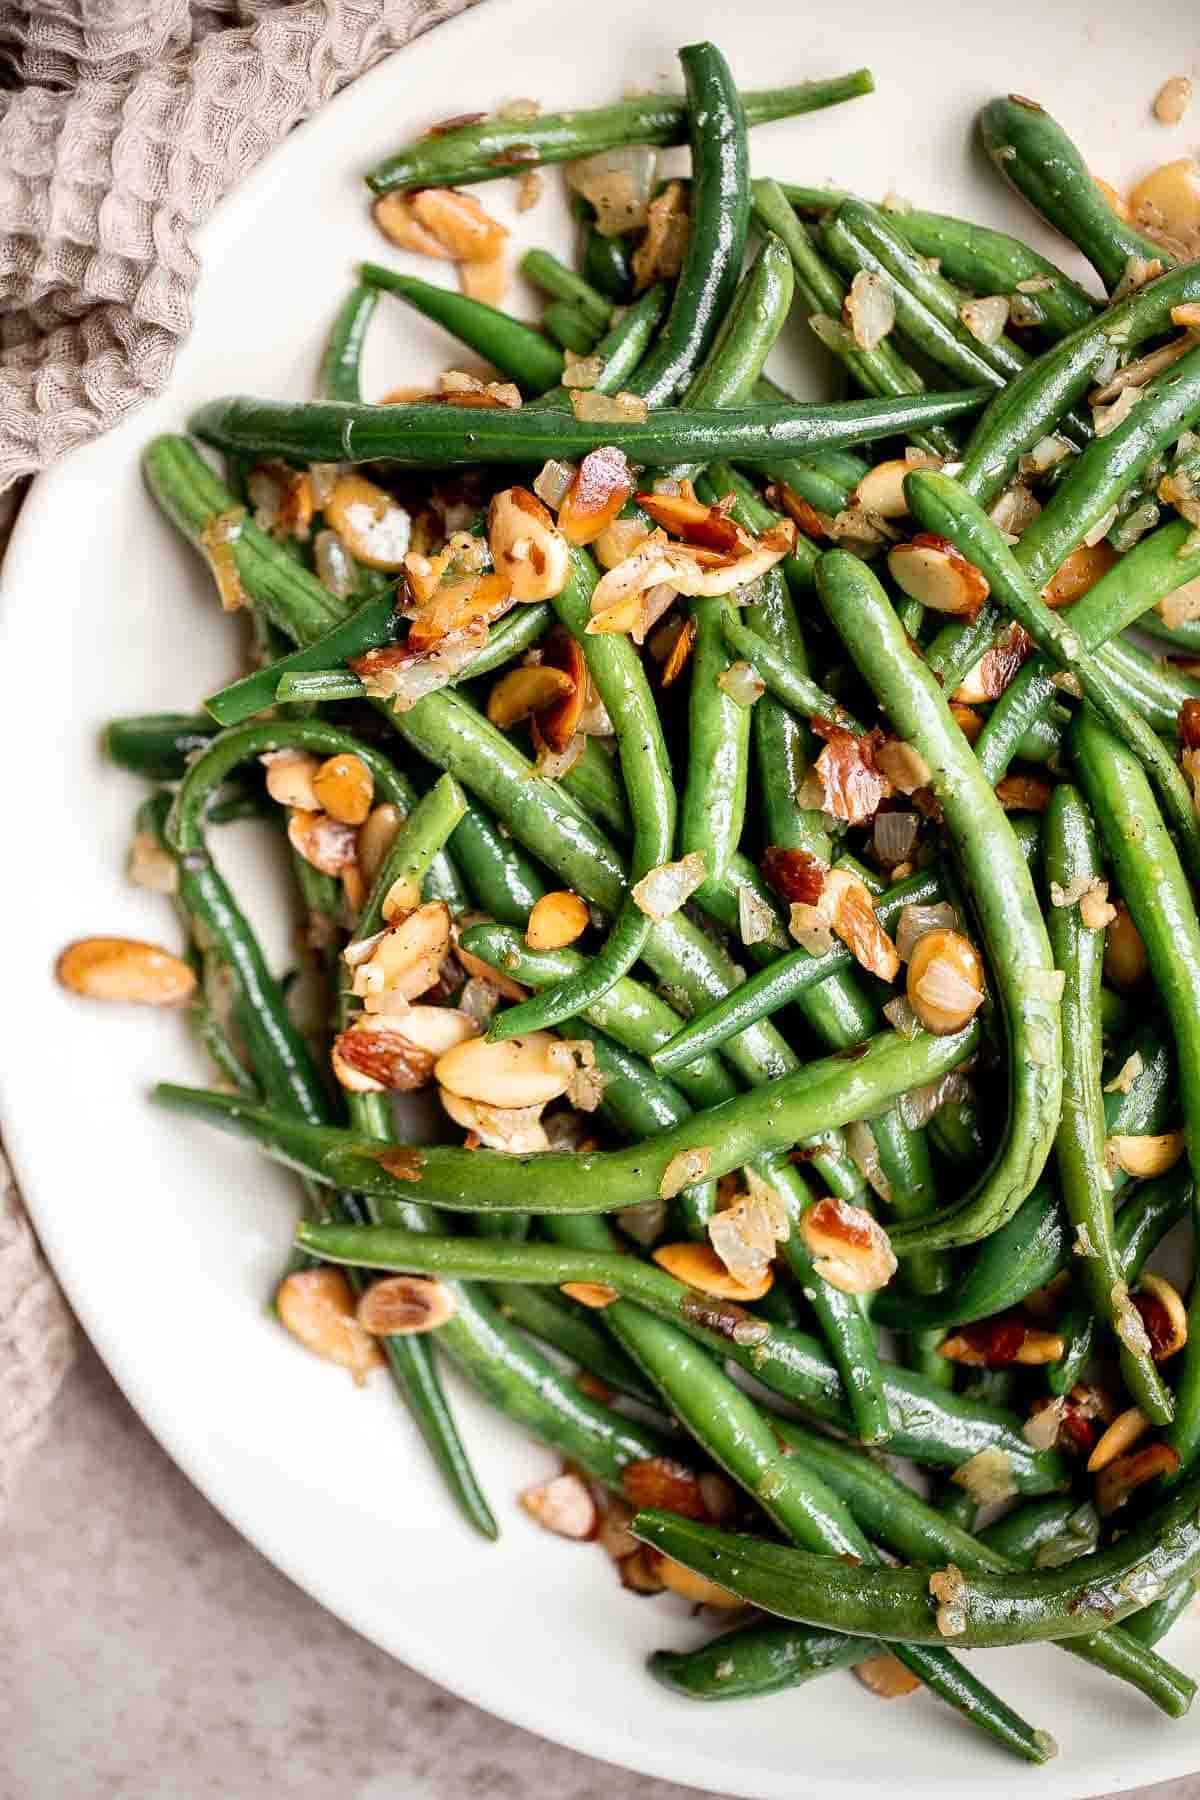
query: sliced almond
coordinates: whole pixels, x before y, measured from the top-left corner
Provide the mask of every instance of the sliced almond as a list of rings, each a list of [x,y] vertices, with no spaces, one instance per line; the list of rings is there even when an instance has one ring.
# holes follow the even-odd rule
[[[565,1092],[570,1079],[549,1055],[557,1040],[549,1032],[536,1032],[495,1043],[477,1037],[457,1045],[439,1058],[434,1072],[440,1086],[459,1097],[507,1109],[544,1105]]]
[[[1185,1137],[1182,1129],[1166,1133],[1141,1135],[1115,1134],[1106,1140],[1106,1157],[1111,1167],[1119,1167],[1126,1173],[1136,1178],[1146,1178],[1164,1174],[1181,1158],[1185,1149]]]
[[[495,683],[488,696],[487,717],[498,729],[506,729],[574,693],[575,687],[571,677],[559,669],[542,663],[534,665],[523,665],[510,670]]]
[[[509,577],[514,598],[521,604],[556,597],[566,585],[570,568],[568,544],[556,527],[548,510],[527,488],[513,487],[496,494],[489,505],[487,537],[495,569]]]
[[[585,1540],[595,1536],[598,1524],[598,1512],[590,1490],[580,1475],[568,1472],[523,1491],[519,1497],[523,1509],[545,1529],[568,1539]]]
[[[507,292],[508,280],[507,262],[503,254],[491,257],[461,261],[458,266],[458,277],[461,290],[469,298],[486,305],[498,308],[502,306]],[[515,387],[511,390],[519,402],[519,392]]]
[[[428,1084],[432,1077],[434,1059],[429,1053],[413,1043],[399,1027],[365,1016],[334,1039],[331,1056],[334,1073],[341,1086],[350,1092],[415,1091]]]
[[[1162,1442],[1156,1442],[1128,1455],[1117,1457],[1099,1472],[1096,1484],[1096,1504],[1102,1516],[1107,1516],[1124,1504],[1135,1489],[1160,1476],[1175,1474],[1180,1465],[1180,1458],[1175,1450]]]
[[[908,473],[917,468],[941,467],[942,459],[932,453],[913,452],[909,456],[889,459],[876,464],[859,482],[853,492],[852,500],[856,506],[885,519],[898,519],[907,515],[908,509],[903,483]]]
[[[863,1293],[877,1291],[890,1281],[898,1265],[885,1231],[869,1212],[840,1199],[823,1198],[805,1211],[800,1222],[800,1234],[814,1262],[814,1272],[845,1293]]]
[[[364,824],[371,810],[374,786],[373,776],[364,761],[354,753],[338,753],[322,763],[311,778],[319,805],[333,818],[344,824],[355,826]]]
[[[590,1309],[603,1310],[619,1298],[618,1290],[608,1284],[584,1281],[561,1283],[560,1290],[563,1294]]]
[[[538,710],[537,729],[553,753],[564,754],[581,727],[590,685],[586,662],[582,648],[572,634],[561,627],[555,627],[543,642],[542,666],[551,668],[566,678],[567,686],[558,697]]]
[[[923,1026],[934,1034],[945,1035],[961,1030],[984,1002],[986,991],[984,967],[979,953],[966,937],[957,931],[944,929],[925,932],[913,946],[908,966],[906,991],[909,1003]]]
[[[294,1272],[285,1277],[276,1293],[276,1311],[283,1325],[299,1342],[322,1358],[349,1370],[357,1386],[362,1385],[373,1368],[382,1365],[383,1357],[372,1337],[365,1331],[355,1316],[355,1297],[346,1276],[338,1269],[323,1266]]]
[[[159,947],[145,942],[115,937],[95,937],[76,941],[60,954],[57,965],[58,981],[75,993],[92,999],[166,1006],[182,1004],[195,992],[196,976],[186,961]]]
[[[490,215],[475,196],[452,188],[430,187],[414,191],[408,196],[413,216],[454,259],[465,262],[490,261],[501,253],[509,234],[506,228]]]
[[[888,569],[903,592],[932,610],[958,616],[973,617],[991,592],[983,572],[965,558],[947,538],[923,532],[906,543],[895,546],[888,554]]]
[[[442,901],[424,904],[399,924],[378,935],[369,956],[355,964],[352,991],[362,999],[367,1013],[387,1012],[416,998],[434,984],[450,943],[449,910]]]
[[[402,568],[411,540],[411,516],[385,489],[357,474],[346,474],[339,478],[323,508],[328,523],[351,554],[369,567],[386,572]]]
[[[435,1330],[455,1314],[458,1304],[456,1293],[437,1279],[412,1275],[396,1275],[372,1281],[357,1301],[356,1320],[371,1336],[417,1335]]]
[[[321,811],[310,812],[293,809],[289,814],[287,833],[293,849],[309,864],[326,874],[339,875],[356,861],[357,844],[354,829]]]
[[[554,891],[540,897],[531,910],[525,934],[526,943],[534,950],[551,950],[566,947],[575,941],[589,926],[589,912],[586,903],[572,891]]]
[[[1193,85],[1191,79],[1185,75],[1176,75],[1168,78],[1156,94],[1153,109],[1154,115],[1159,122],[1168,125],[1179,124],[1191,104]]]
[[[439,259],[452,260],[451,253],[442,240],[418,220],[413,209],[410,194],[395,192],[377,199],[371,209],[376,223],[387,238],[399,247]]]
[[[854,1666],[853,1672],[858,1680],[873,1693],[884,1699],[904,1697],[918,1690],[922,1683],[889,1651],[868,1657]]]
[[[1188,1338],[1188,1313],[1182,1297],[1172,1283],[1157,1275],[1144,1274],[1131,1299],[1140,1316],[1151,1346],[1152,1359],[1158,1363],[1169,1359],[1186,1345]]]
[[[564,496],[558,511],[558,527],[568,542],[578,545],[590,544],[612,525],[633,491],[633,481],[624,452],[612,445],[599,447],[584,456]]]
[[[1086,1463],[1088,1473],[1097,1473],[1117,1458],[1126,1454],[1150,1429],[1150,1421],[1138,1407],[1133,1406],[1120,1413],[1108,1426],[1096,1443]]]
[[[662,1585],[694,1605],[709,1606],[723,1610],[742,1609],[747,1603],[738,1596],[707,1578],[687,1568],[664,1554],[655,1566]]]
[[[541,1107],[505,1108],[465,1099],[443,1088],[438,1091],[441,1103],[448,1116],[487,1148],[514,1155],[545,1154],[551,1147],[546,1131],[540,1120]]]
[[[1042,597],[1050,607],[1057,608],[1072,604],[1090,590],[1119,560],[1117,554],[1105,539],[1094,545],[1081,545],[1071,552],[1043,588]]]
[[[691,1242],[658,1246],[652,1253],[653,1260],[678,1280],[701,1293],[717,1298],[747,1303],[762,1298],[773,1284],[773,1270],[768,1266],[756,1281],[748,1284],[735,1279],[709,1245]]]
[[[313,778],[321,765],[319,758],[302,750],[291,748],[262,753],[259,760],[266,769],[266,789],[271,798],[281,805],[307,812],[321,811],[321,803],[317,797],[313,784]]]
[[[1194,257],[1200,244],[1200,164],[1192,157],[1184,157],[1167,163],[1150,172],[1130,193],[1129,202],[1133,220],[1148,236],[1172,250]]]

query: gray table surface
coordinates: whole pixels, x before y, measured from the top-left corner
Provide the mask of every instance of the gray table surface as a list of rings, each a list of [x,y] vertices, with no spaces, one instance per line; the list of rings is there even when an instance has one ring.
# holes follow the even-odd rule
[[[329,1800],[521,1800],[535,1794],[570,1800],[694,1800],[698,1791],[621,1772],[535,1738],[458,1701],[361,1639],[289,1582],[233,1530],[169,1460],[121,1396],[92,1351],[85,1346],[57,1404],[50,1435],[26,1470],[0,1535],[0,1800]],[[1200,1775],[1142,1790],[1136,1800],[1200,1800]]]

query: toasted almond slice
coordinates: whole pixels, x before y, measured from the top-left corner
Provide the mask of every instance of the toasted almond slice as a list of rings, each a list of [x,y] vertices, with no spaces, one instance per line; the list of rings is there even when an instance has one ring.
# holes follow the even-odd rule
[[[1150,1421],[1138,1407],[1133,1406],[1120,1413],[1108,1426],[1094,1446],[1085,1467],[1089,1473],[1098,1473],[1118,1457],[1126,1454],[1150,1430]]]
[[[580,727],[590,685],[586,662],[581,647],[573,635],[561,627],[555,627],[543,642],[543,667],[550,667],[567,678],[568,686],[559,697],[538,710],[537,727],[544,741],[554,753],[562,754],[566,752]]]
[[[545,1529],[571,1540],[586,1540],[595,1536],[598,1524],[598,1512],[589,1488],[580,1475],[568,1472],[524,1490],[519,1497],[523,1509]]]
[[[632,1554],[617,1560],[617,1567],[622,1586],[628,1590],[643,1595],[654,1595],[664,1591],[664,1586],[657,1573],[658,1565],[662,1559],[659,1553],[646,1546],[641,1546]]]
[[[271,798],[280,804],[306,812],[317,812],[322,808],[313,785],[313,779],[321,764],[319,758],[305,751],[291,748],[262,753],[259,760],[266,769],[266,789]]]
[[[1118,1167],[1137,1179],[1165,1174],[1184,1155],[1185,1139],[1182,1129],[1167,1133],[1142,1135],[1118,1134],[1109,1137],[1106,1142],[1106,1158],[1112,1167]]]
[[[705,1521],[709,1516],[700,1481],[694,1470],[670,1457],[659,1455],[631,1462],[622,1470],[621,1483],[623,1494],[638,1510],[650,1508],[672,1512],[699,1521]]]
[[[728,555],[736,556],[753,548],[755,541],[752,535],[738,524],[721,505],[707,505],[687,494],[644,492],[637,495],[638,505],[664,529],[688,543]]]
[[[562,671],[544,663],[522,665],[508,671],[494,684],[488,696],[487,717],[498,729],[506,729],[574,693],[575,687],[571,677]]]
[[[1181,1296],[1174,1286],[1164,1278],[1153,1274],[1144,1274],[1131,1299],[1141,1318],[1151,1345],[1151,1352],[1155,1362],[1165,1361],[1184,1347],[1188,1339],[1188,1313]]]
[[[293,1272],[284,1278],[276,1293],[276,1311],[285,1328],[305,1346],[319,1356],[349,1370],[357,1386],[363,1384],[372,1369],[382,1364],[383,1358],[378,1346],[355,1317],[355,1298],[345,1275],[338,1269],[324,1266]]]
[[[1194,247],[1200,237],[1200,164],[1193,157],[1184,157],[1167,163],[1150,172],[1130,193],[1129,204],[1134,222],[1156,241],[1179,245],[1195,255]]]
[[[903,486],[906,477],[913,469],[940,467],[943,459],[931,453],[914,452],[908,456],[884,460],[869,470],[853,491],[852,500],[856,506],[886,519],[897,519],[907,515],[908,509]]]
[[[887,1285],[899,1266],[883,1227],[864,1208],[853,1206],[841,1199],[823,1198],[806,1210],[800,1221],[800,1234],[814,1261],[814,1271],[832,1285],[847,1293],[873,1292]]]
[[[457,1045],[479,1034],[478,1023],[467,1012],[449,1006],[417,1004],[409,1007],[403,1015],[402,1025],[397,1025],[408,1041],[436,1058]]]
[[[373,1281],[357,1300],[356,1321],[372,1336],[416,1335],[435,1330],[455,1314],[458,1304],[456,1293],[437,1279],[412,1275],[396,1275]]]
[[[894,547],[888,554],[888,569],[903,592],[933,610],[959,616],[974,616],[988,596],[990,587],[982,572],[965,558],[948,539],[929,533],[921,533],[908,542]]]
[[[58,958],[57,977],[62,984],[80,996],[110,1001],[166,1006],[182,1004],[196,988],[196,975],[186,962],[166,950],[146,942],[116,937],[92,937],[72,943]]]
[[[346,474],[339,478],[323,509],[328,523],[351,554],[369,567],[384,571],[399,570],[403,565],[411,539],[411,516],[385,489],[357,474]]]
[[[1118,903],[1115,918],[1107,925],[1105,942],[1104,975],[1114,986],[1124,991],[1136,986],[1147,975],[1148,959],[1144,944],[1125,903]]]
[[[543,1154],[551,1148],[550,1140],[540,1120],[541,1107],[503,1108],[462,1098],[443,1088],[438,1091],[441,1103],[448,1116],[488,1148],[515,1155]]]
[[[619,1298],[618,1290],[608,1284],[594,1282],[580,1281],[560,1284],[560,1291],[568,1297],[590,1309],[602,1310]]]
[[[1060,1361],[1065,1353],[1065,1341],[1060,1335],[1038,1329],[1030,1328],[1026,1332],[1023,1340],[1016,1353],[1014,1361],[1023,1366],[1040,1366]]]
[[[369,957],[355,963],[352,992],[364,1001],[366,1012],[388,1012],[394,1003],[411,1001],[434,984],[450,943],[449,911],[442,901],[424,904],[399,924],[378,935]]]
[[[1166,80],[1156,95],[1153,108],[1154,116],[1161,124],[1172,125],[1179,123],[1191,104],[1193,85],[1191,79],[1185,75],[1174,75]]]
[[[984,1002],[986,987],[982,958],[967,938],[957,931],[941,929],[925,932],[913,947],[908,966],[906,990],[909,1002],[924,1027],[939,1036],[961,1030]]]
[[[1051,785],[1037,777],[1023,774],[1011,774],[1003,777],[996,785],[996,797],[1006,811],[1026,811],[1045,812],[1049,806],[1052,795]]]
[[[747,1604],[738,1596],[705,1577],[687,1568],[664,1554],[656,1565],[658,1574],[664,1586],[694,1605],[707,1606],[723,1610],[735,1610],[743,1608]]]
[[[760,1299],[770,1288],[774,1279],[772,1269],[768,1266],[754,1283],[746,1284],[735,1279],[708,1244],[685,1242],[660,1246],[652,1251],[653,1260],[680,1281],[702,1293],[715,1298],[744,1302]]]
[[[1042,590],[1042,598],[1053,608],[1068,606],[1080,598],[1116,564],[1118,556],[1105,539],[1094,545],[1080,545],[1068,555]]]
[[[393,192],[376,200],[371,210],[377,225],[389,240],[402,248],[439,259],[452,260],[452,254],[440,238],[418,220],[414,212],[410,195],[402,192]]]
[[[563,592],[570,570],[568,542],[557,529],[547,508],[527,488],[513,487],[495,494],[489,506],[487,533],[489,547],[496,570],[509,578],[514,598],[520,603],[547,600]]]
[[[1115,187],[1103,178],[1093,175],[1092,179],[1095,186],[1111,209],[1125,222],[1132,222],[1132,215],[1130,205]]]
[[[506,228],[490,215],[475,196],[452,188],[431,187],[413,191],[409,196],[412,213],[420,225],[430,232],[448,254],[460,261],[486,261],[495,257],[502,251],[509,234]]]
[[[619,517],[602,531],[591,547],[593,556],[602,569],[609,571],[619,566],[653,531],[643,518],[623,519]]]
[[[1161,1442],[1155,1442],[1131,1454],[1118,1457],[1100,1471],[1096,1484],[1096,1504],[1102,1516],[1107,1516],[1124,1504],[1134,1489],[1159,1476],[1175,1474],[1181,1464],[1176,1450]]]
[[[549,1055],[557,1040],[549,1032],[535,1032],[494,1044],[476,1036],[441,1055],[434,1070],[440,1086],[457,1096],[501,1108],[518,1109],[543,1105],[565,1093],[570,1079]]]
[[[374,787],[371,771],[359,756],[353,753],[339,753],[329,758],[319,766],[312,778],[312,783],[319,805],[333,818],[346,825],[357,826],[364,824],[370,812]]]
[[[309,864],[326,874],[339,875],[356,861],[356,837],[353,828],[321,811],[310,812],[294,809],[289,812],[287,834],[293,849]]]
[[[612,445],[599,447],[584,456],[564,496],[558,511],[558,527],[569,543],[579,545],[590,544],[612,525],[634,488],[626,457],[622,451]]]
[[[401,1029],[376,1018],[364,1016],[349,1029],[338,1034],[333,1043],[331,1057],[334,1074],[343,1088],[354,1093],[386,1091],[404,1092],[417,1090],[428,1084],[432,1076],[434,1059],[429,1053],[410,1041]]]
[[[507,262],[502,254],[490,258],[461,261],[458,266],[458,277],[461,290],[469,298],[493,307],[502,307],[505,298],[508,282]],[[514,388],[518,398],[520,393]]]
[[[586,930],[589,922],[589,909],[580,897],[571,891],[554,891],[540,897],[531,911],[525,934],[527,944],[534,950],[558,949],[570,945]]]
[[[874,1694],[885,1699],[904,1697],[918,1690],[922,1683],[889,1651],[868,1657],[854,1666],[853,1672],[857,1679]]]

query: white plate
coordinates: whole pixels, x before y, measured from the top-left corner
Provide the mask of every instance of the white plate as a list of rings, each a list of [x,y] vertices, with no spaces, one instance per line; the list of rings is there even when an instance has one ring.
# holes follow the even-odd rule
[[[1190,123],[1171,133],[1149,121],[1150,99],[1167,74],[1195,69],[1194,13],[1180,0],[1154,11],[1087,0],[1008,0],[1002,10],[920,0],[795,9],[784,1],[608,0],[602,12],[540,0],[507,0],[442,28],[356,85],[268,160],[206,230],[196,330],[165,397],[37,483],[6,561],[3,590],[4,974],[0,1035],[5,1135],[43,1242],[87,1331],[149,1426],[205,1493],[281,1568],[357,1629],[458,1693],[534,1731],[637,1770],[757,1799],[889,1789],[894,1796],[1089,1795],[1181,1775],[1200,1761],[1200,1715],[1172,1726],[1129,1690],[1050,1650],[979,1656],[976,1666],[1063,1747],[1055,1764],[1026,1775],[928,1698],[883,1707],[845,1676],[742,1707],[701,1708],[661,1692],[641,1669],[648,1650],[703,1637],[672,1597],[651,1604],[620,1591],[602,1555],[547,1537],[517,1511],[511,1496],[552,1462],[451,1382],[469,1442],[503,1525],[503,1541],[489,1548],[457,1521],[384,1380],[356,1396],[344,1375],[302,1354],[263,1313],[295,1212],[286,1177],[230,1140],[151,1109],[144,1096],[155,1078],[205,1079],[179,1019],[75,1003],[51,980],[55,952],[74,936],[104,931],[171,939],[162,901],[126,885],[122,867],[139,785],[101,760],[97,732],[110,715],[191,705],[236,670],[235,630],[218,615],[208,580],[142,490],[137,454],[154,431],[179,428],[196,402],[231,389],[300,397],[310,392],[322,337],[357,258],[389,255],[369,223],[358,172],[436,118],[530,94],[549,106],[600,104],[630,87],[677,83],[674,46],[712,35],[749,87],[872,65],[878,96],[754,135],[755,169],[877,194],[892,188],[928,206],[970,214],[1050,242],[988,171],[970,132],[976,107],[1001,87],[1041,97],[1072,126],[1098,169],[1115,182],[1194,145]],[[370,395],[458,361],[444,336],[385,298],[372,327],[365,388]],[[558,178],[551,172],[543,205],[517,223],[517,243],[568,243]],[[277,959],[286,953],[277,891],[256,879],[251,896]],[[1170,1649],[1195,1668],[1200,1631],[1184,1624]],[[510,182],[483,194],[511,218]],[[242,842],[231,848],[239,883],[253,861]]]

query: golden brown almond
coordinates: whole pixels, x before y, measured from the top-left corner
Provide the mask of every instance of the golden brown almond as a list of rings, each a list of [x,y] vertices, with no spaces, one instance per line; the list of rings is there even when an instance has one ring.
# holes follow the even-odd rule
[[[155,945],[141,941],[115,937],[94,937],[76,941],[64,950],[57,961],[58,981],[75,993],[88,998],[164,1006],[179,1005],[188,999],[196,988],[196,977],[190,966],[179,957]]]
[[[841,1291],[849,1293],[874,1292],[888,1284],[898,1265],[886,1233],[870,1213],[843,1200],[826,1197],[804,1211],[800,1223],[800,1234],[814,1262],[815,1272]]]
[[[1051,608],[1061,608],[1072,604],[1090,590],[1118,561],[1117,554],[1105,539],[1093,545],[1081,544],[1066,557],[1042,590],[1042,597]]]
[[[1126,1454],[1150,1430],[1150,1421],[1138,1407],[1133,1406],[1120,1413],[1108,1426],[1094,1446],[1086,1464],[1088,1473],[1098,1473],[1118,1457]]]
[[[499,729],[506,729],[575,692],[575,685],[571,677],[563,671],[544,663],[523,665],[510,670],[495,683],[490,691],[486,708],[489,721]]]
[[[1161,124],[1172,125],[1179,123],[1190,106],[1192,97],[1192,81],[1187,75],[1173,75],[1165,81],[1156,95],[1153,107],[1154,116]]]
[[[889,571],[903,592],[933,610],[967,618],[973,617],[989,595],[990,587],[982,572],[965,558],[948,539],[929,533],[920,533],[907,543],[895,546],[888,554]]]
[[[282,1324],[306,1348],[325,1359],[349,1370],[357,1386],[363,1384],[371,1370],[384,1362],[379,1347],[355,1317],[355,1297],[347,1279],[340,1270],[326,1266],[293,1272],[284,1278],[276,1292],[276,1310]]]
[[[371,943],[370,954],[354,962],[352,992],[363,1001],[367,1013],[383,1013],[403,1007],[435,983],[450,943],[449,911],[444,902],[436,901],[422,905],[399,924],[388,928]]]
[[[1185,1139],[1182,1129],[1166,1133],[1140,1135],[1116,1134],[1106,1140],[1106,1157],[1111,1167],[1119,1167],[1134,1178],[1148,1178],[1166,1173],[1184,1155]]]
[[[698,1477],[694,1470],[670,1457],[657,1456],[631,1462],[622,1470],[621,1485],[625,1498],[639,1510],[648,1508],[669,1511],[703,1523],[709,1517]]]
[[[579,1474],[568,1472],[523,1491],[519,1497],[523,1509],[545,1529],[569,1539],[582,1541],[595,1537],[598,1525],[598,1511],[590,1489]]]
[[[1128,224],[1132,219],[1130,205],[1113,185],[1101,177],[1093,175],[1093,183],[1111,209]]]
[[[519,604],[556,598],[566,585],[570,570],[568,542],[556,527],[547,508],[527,489],[513,486],[494,495],[488,510],[487,538],[495,569],[509,578],[514,598]]]
[[[1167,163],[1150,172],[1130,193],[1129,204],[1133,221],[1150,237],[1171,247],[1178,246],[1188,254],[1195,255],[1195,246],[1200,239],[1200,165],[1193,157],[1184,157]]]
[[[353,753],[339,753],[322,762],[312,777],[312,784],[320,807],[333,818],[344,824],[357,827],[364,824],[370,814],[374,788],[373,778],[370,770],[360,757]]]
[[[384,489],[357,474],[347,474],[339,478],[323,508],[327,522],[351,554],[369,567],[384,571],[398,570],[403,566],[411,536],[410,514]]]
[[[432,187],[416,190],[409,195],[413,216],[456,261],[488,261],[500,254],[509,235],[507,229],[491,216],[475,196],[457,189]]]
[[[400,247],[436,258],[451,260],[451,253],[442,240],[418,220],[413,209],[410,194],[395,192],[375,200],[371,211],[377,225],[389,240]]]
[[[591,1309],[601,1310],[612,1304],[619,1296],[618,1291],[607,1284],[583,1281],[560,1284],[560,1291],[568,1297]]]
[[[312,781],[321,764],[319,758],[303,750],[285,748],[261,754],[259,760],[266,770],[266,786],[269,796],[281,805],[307,812],[321,811],[321,803],[317,797]]]
[[[430,1053],[410,1041],[403,1031],[365,1016],[351,1028],[336,1035],[331,1050],[332,1067],[339,1084],[349,1092],[415,1091],[427,1085],[432,1078],[434,1059]]]
[[[661,1556],[645,1546],[640,1546],[634,1553],[618,1560],[617,1567],[623,1588],[642,1595],[653,1595],[664,1591],[664,1585],[657,1572]]]
[[[357,1321],[371,1336],[416,1335],[435,1330],[455,1314],[458,1304],[456,1293],[436,1278],[411,1275],[395,1275],[373,1281],[360,1296],[356,1310]]]
[[[1106,1517],[1124,1504],[1135,1489],[1160,1476],[1174,1474],[1180,1466],[1179,1455],[1165,1443],[1155,1442],[1140,1450],[1117,1458],[1101,1470],[1096,1481],[1096,1504],[1101,1514]]]
[[[657,1564],[657,1572],[664,1587],[693,1604],[724,1610],[742,1609],[747,1603],[727,1589],[687,1568],[664,1554]]]
[[[1052,789],[1049,783],[1034,776],[1022,774],[1008,774],[996,783],[996,796],[1005,811],[1024,811],[1045,812],[1049,806],[1052,795]]]
[[[1165,1361],[1184,1347],[1188,1338],[1188,1315],[1183,1299],[1172,1283],[1157,1275],[1143,1274],[1137,1289],[1131,1297],[1149,1337],[1153,1359],[1157,1362]]]
[[[744,1283],[733,1276],[708,1244],[687,1242],[658,1246],[652,1253],[653,1260],[678,1280],[700,1292],[715,1298],[744,1302],[760,1299],[771,1288],[774,1277],[769,1265],[753,1283]]]
[[[551,1148],[549,1137],[540,1120],[541,1107],[505,1108],[465,1099],[443,1088],[438,1090],[440,1101],[448,1116],[463,1128],[474,1141],[467,1147],[476,1148],[480,1145],[508,1154],[527,1155],[544,1153]]]
[[[356,863],[357,847],[356,833],[353,828],[323,812],[292,809],[289,814],[287,834],[293,849],[309,864],[326,874],[337,875]]]
[[[557,700],[553,700],[537,712],[537,728],[542,738],[552,751],[560,754],[566,751],[578,729],[588,697],[590,681],[582,649],[572,634],[556,625],[542,642],[543,666],[554,669],[567,678],[568,686]]]
[[[1014,1361],[1023,1366],[1041,1366],[1061,1361],[1066,1349],[1065,1341],[1060,1335],[1031,1327],[1026,1331],[1024,1339],[1017,1351]]]
[[[597,1538],[601,1546],[614,1561],[618,1562],[638,1551],[638,1542],[629,1530],[634,1514],[634,1508],[622,1498],[611,1493],[606,1495],[601,1510],[601,1517]]]
[[[915,469],[941,467],[942,458],[931,453],[912,452],[908,456],[884,460],[876,465],[860,480],[851,498],[856,506],[886,519],[898,519],[907,515],[908,509],[903,486],[906,476]]]
[[[558,527],[570,544],[589,545],[612,525],[634,488],[626,457],[622,451],[610,444],[591,451],[582,459],[558,509]]]
[[[1148,960],[1144,944],[1128,910],[1123,902],[1117,901],[1116,917],[1108,925],[1105,938],[1104,977],[1114,986],[1124,991],[1134,987],[1144,979],[1148,970]]]
[[[570,1079],[550,1053],[558,1041],[544,1030],[493,1043],[477,1036],[454,1047],[439,1058],[434,1071],[439,1085],[458,1097],[502,1108],[517,1109],[543,1105],[565,1093]]]
[[[692,652],[697,634],[697,626],[694,618],[689,617],[679,621],[668,653],[663,664],[661,683],[664,688],[670,687],[682,672]]]
[[[566,890],[547,893],[539,898],[531,911],[526,929],[525,942],[534,950],[551,950],[566,947],[582,935],[589,923],[589,912],[586,904],[577,894]]]
[[[975,947],[959,932],[948,929],[936,929],[924,933],[913,947],[908,966],[906,992],[909,1004],[926,1029],[938,1035],[947,1035],[962,1029],[983,1003],[986,991],[983,961]]]
[[[853,1673],[862,1684],[879,1697],[886,1699],[904,1697],[918,1690],[922,1684],[892,1653],[885,1652],[868,1657],[854,1666]]]
[[[458,277],[461,290],[469,298],[496,308],[503,307],[508,283],[508,270],[506,258],[501,254],[493,257],[468,260],[458,263]]]

